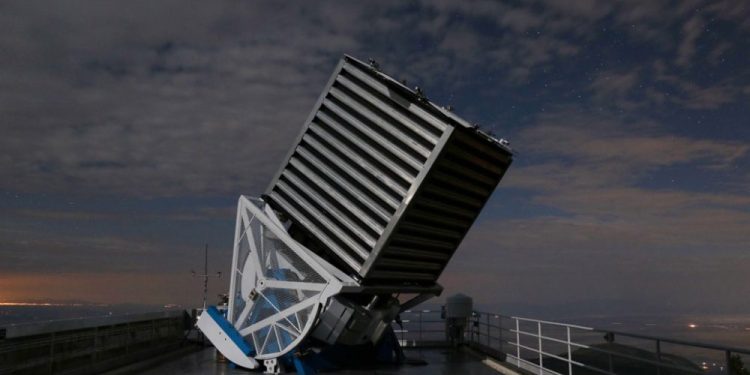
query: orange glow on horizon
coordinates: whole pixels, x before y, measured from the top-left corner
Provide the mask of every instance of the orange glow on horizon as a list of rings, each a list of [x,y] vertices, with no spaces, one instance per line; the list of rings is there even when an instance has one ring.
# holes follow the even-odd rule
[[[77,303],[63,303],[41,302],[0,302],[0,307],[4,306],[17,307],[25,307],[29,306],[38,307],[45,307],[49,306],[49,307],[72,306],[83,306],[83,304]]]
[[[174,304],[185,306],[199,306],[202,296],[202,282],[186,273],[147,274],[139,273],[69,273],[31,274],[13,273],[0,275],[0,307],[25,306],[80,306],[94,304],[108,304],[128,303],[161,305]],[[210,295],[228,289],[228,280],[212,283]]]

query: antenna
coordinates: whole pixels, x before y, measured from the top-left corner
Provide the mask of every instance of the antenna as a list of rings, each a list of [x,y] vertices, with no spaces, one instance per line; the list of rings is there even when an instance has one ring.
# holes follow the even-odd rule
[[[208,277],[215,277],[220,278],[222,273],[217,271],[216,274],[210,275],[208,273],[208,244],[205,244],[204,259],[204,270],[203,274],[196,274],[195,270],[191,270],[192,277],[201,277],[204,279],[203,302],[203,310],[205,310],[207,306],[208,282]]]

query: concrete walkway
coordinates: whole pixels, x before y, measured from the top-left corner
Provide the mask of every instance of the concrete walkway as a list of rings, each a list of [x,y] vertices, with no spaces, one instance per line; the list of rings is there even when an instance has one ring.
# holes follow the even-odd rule
[[[404,365],[396,367],[382,367],[374,369],[346,370],[334,372],[338,374],[352,375],[367,374],[390,375],[451,375],[455,374],[470,375],[496,375],[500,373],[510,374],[488,363],[485,358],[466,350],[454,350],[447,348],[436,348],[414,349],[405,349],[406,358],[424,360],[426,365]],[[232,369],[227,363],[217,362],[214,348],[208,348],[160,363],[146,369],[140,368],[137,373],[146,375],[181,374],[187,375],[198,374],[249,374],[249,371],[238,369]]]

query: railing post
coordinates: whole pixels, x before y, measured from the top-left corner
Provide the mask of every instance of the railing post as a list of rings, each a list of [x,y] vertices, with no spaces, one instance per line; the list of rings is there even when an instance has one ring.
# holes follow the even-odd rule
[[[490,314],[488,313],[484,314],[486,315],[487,333],[487,347],[490,348],[490,337],[491,333],[490,318]]]
[[[472,340],[472,344],[475,344],[481,342],[480,314],[476,312],[474,312],[472,316],[472,333],[473,331]]]
[[[422,328],[423,330],[422,323],[422,313],[424,313],[420,310],[418,314],[419,324],[418,323],[419,329],[419,333],[418,335],[420,343],[422,340]]]
[[[567,350],[568,356],[567,354],[568,360],[568,375],[572,375],[573,372],[572,367],[572,356],[571,339],[571,335],[570,326],[566,326],[567,336]]]
[[[55,368],[54,369],[55,358],[55,354],[54,350],[56,338],[55,336],[55,332],[50,333],[50,338],[49,359],[49,373],[53,375]]]
[[[659,362],[659,364],[657,366],[657,375],[660,375],[661,373],[661,342],[658,338],[656,341],[656,354],[657,362]]]
[[[92,359],[92,363],[96,363],[98,355],[99,343],[99,327],[95,327],[94,329],[93,342],[92,349],[93,347]]]
[[[406,342],[404,340],[404,333],[405,329],[404,327],[403,320],[400,326],[401,332],[400,331],[401,337],[401,341],[402,345],[406,346]]]
[[[517,318],[513,318],[515,319],[516,331],[516,341],[517,357],[516,355],[517,361],[517,366],[520,367],[520,326],[519,321]]]
[[[503,336],[502,331],[502,316],[498,315],[497,317],[498,321],[498,342],[499,346],[498,348],[499,352],[504,353],[502,337]]]
[[[469,341],[472,345],[474,342],[474,333],[475,327],[474,323],[475,319],[475,312],[472,312],[472,313],[469,319],[470,319],[469,330],[470,334]]]
[[[725,351],[726,365],[728,375],[736,375],[731,367],[731,353],[730,349]]]
[[[542,375],[544,374],[543,360],[542,349],[542,333],[541,322],[537,321],[538,331],[538,343],[539,365],[539,374]]]

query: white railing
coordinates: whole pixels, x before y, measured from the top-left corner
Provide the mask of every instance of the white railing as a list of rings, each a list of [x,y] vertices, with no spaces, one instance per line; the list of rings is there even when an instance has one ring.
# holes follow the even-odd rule
[[[593,328],[525,318],[511,317],[515,324],[515,329],[511,329],[510,332],[515,334],[515,342],[507,342],[516,347],[516,354],[507,354],[508,357],[515,360],[517,367],[527,367],[522,365],[530,365],[542,375],[549,373],[563,375],[555,371],[544,368],[544,356],[557,359],[566,363],[569,375],[573,375],[573,366],[588,367],[584,364],[572,359],[573,350],[581,348],[589,349],[589,345],[584,345],[572,342],[571,337],[571,328],[588,331],[593,331]],[[547,340],[565,345],[567,355],[563,357],[543,351],[543,340]],[[565,340],[544,336],[542,332],[543,325],[555,326],[565,328]],[[521,355],[521,349],[525,349],[538,354],[538,363],[533,363],[522,358]],[[536,324],[536,333],[527,332],[520,330],[520,321],[530,322]],[[521,344],[521,335],[534,337],[538,345],[536,348],[526,346]]]
[[[599,329],[585,326],[483,312],[474,312],[473,316],[469,318],[463,341],[476,349],[533,373],[543,375],[603,374],[615,375],[638,368],[645,374],[663,375],[674,374],[740,374],[731,367],[736,367],[740,356],[750,357],[750,350],[674,339]],[[401,313],[402,325],[394,323],[393,327],[403,346],[449,345],[446,329],[446,322],[440,310],[412,310]],[[692,363],[674,359],[687,356],[692,359]],[[663,349],[666,344],[670,347],[669,353]],[[623,348],[637,349],[635,351],[621,350]]]

